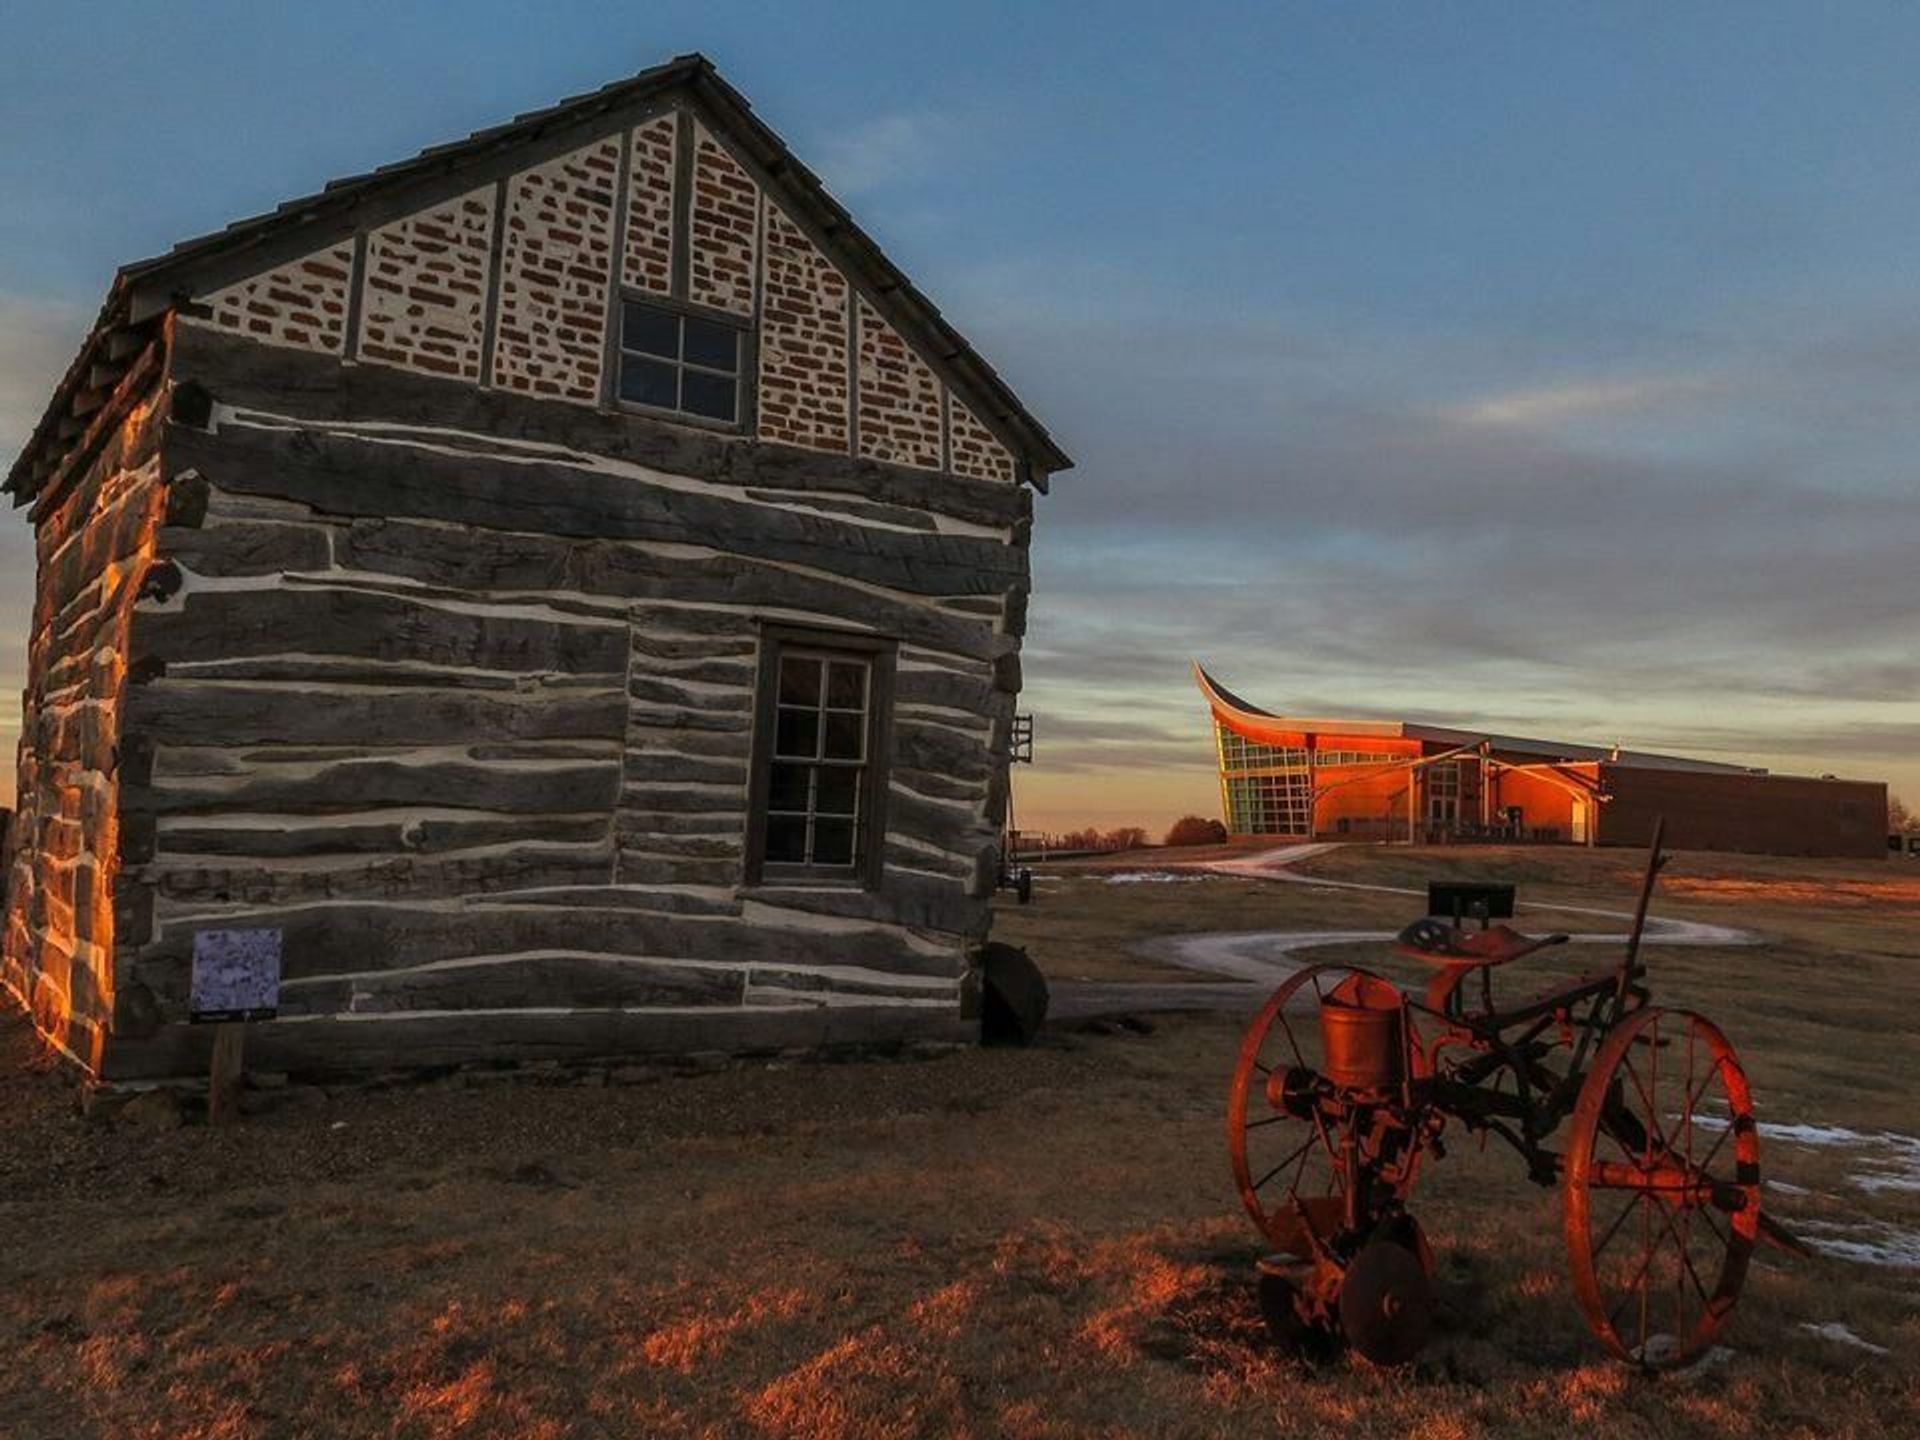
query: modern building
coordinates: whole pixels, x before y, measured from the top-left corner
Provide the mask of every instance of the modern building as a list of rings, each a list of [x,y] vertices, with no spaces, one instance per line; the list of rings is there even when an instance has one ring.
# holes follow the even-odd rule
[[[36,527],[38,570],[0,975],[54,1046],[105,1080],[205,1072],[212,1026],[192,1024],[197,962],[245,952],[261,977],[278,947],[277,1017],[252,1026],[247,1052],[262,1068],[313,1072],[639,1051],[741,1050],[963,1036],[971,964],[989,923],[1027,605],[1034,494],[1070,462],[994,371],[703,58],[692,55],[298,199],[119,271],[97,321],[4,485]],[[224,136],[172,164],[217,166]]]
[[[1887,788],[1884,783],[1781,776],[1733,764],[1574,743],[1523,738],[1466,727],[1397,720],[1289,716],[1262,709],[1238,697],[1196,664],[1195,678],[1211,709],[1220,775],[1223,821],[1235,838],[1345,839],[1432,843],[1476,840],[1585,845],[1644,846],[1658,817],[1665,817],[1667,843],[1675,848],[1799,855],[1878,857],[1886,853]]]

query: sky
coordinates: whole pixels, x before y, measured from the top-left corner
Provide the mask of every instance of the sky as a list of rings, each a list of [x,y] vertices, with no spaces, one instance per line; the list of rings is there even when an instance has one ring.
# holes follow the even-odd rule
[[[1029,829],[1146,824],[1219,811],[1207,721],[1187,668],[1195,657],[1256,704],[1296,713],[1404,716],[1878,780],[1920,802],[1920,85],[1920,8],[1909,5],[1431,4],[578,4],[88,4],[22,0],[0,27],[0,462],[15,454],[119,265],[383,162],[694,49],[705,51],[1015,388],[1079,463],[1039,502],[1024,706],[1036,715],[1037,762],[1016,777],[1018,820]],[[0,520],[0,693],[20,690],[32,548],[17,514]],[[0,705],[0,750],[17,738],[17,706]]]

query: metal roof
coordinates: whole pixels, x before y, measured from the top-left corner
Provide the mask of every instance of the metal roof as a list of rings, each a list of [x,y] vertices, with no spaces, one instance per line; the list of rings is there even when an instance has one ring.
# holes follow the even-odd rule
[[[119,269],[96,323],[1,487],[20,504],[29,502],[88,428],[78,421],[97,410],[117,380],[129,337],[183,297],[196,274],[274,244],[292,232],[312,236],[314,248],[351,233],[367,208],[418,187],[452,182],[474,168],[564,129],[671,97],[685,101],[742,150],[888,318],[952,377],[982,421],[1009,441],[1037,488],[1045,491],[1047,475],[1071,468],[1073,463],[996,372],[862,229],[704,56],[693,52],[600,88],[370,171],[333,180],[322,189]]]

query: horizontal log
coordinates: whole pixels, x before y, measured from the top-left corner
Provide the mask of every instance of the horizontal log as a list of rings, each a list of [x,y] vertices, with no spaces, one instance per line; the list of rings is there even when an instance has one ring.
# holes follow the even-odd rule
[[[171,365],[175,379],[195,379],[223,403],[321,422],[384,420],[465,431],[484,443],[512,440],[562,446],[705,480],[830,496],[845,495],[993,526],[1009,526],[1032,513],[1031,491],[1015,486],[723,436],[627,413],[596,412],[579,406],[479,389],[464,382],[428,377],[379,366],[343,366],[330,357],[263,345],[201,325],[181,325],[174,338]]]
[[[629,754],[624,763],[623,774],[625,785],[635,789],[636,797],[644,793],[644,784],[649,781],[729,785],[737,788],[743,804],[749,771],[743,756],[710,757],[669,754],[654,749]]]
[[[750,902],[773,909],[857,920],[900,924],[915,930],[969,937],[985,935],[991,916],[989,905],[968,895],[966,884],[888,867],[877,889],[761,885],[744,892]]]
[[[465,693],[339,687],[322,690],[301,686],[168,679],[128,690],[124,725],[160,745],[319,743],[348,734],[370,747],[548,739],[623,738],[628,718],[626,701],[619,692],[587,693],[539,688],[512,697],[481,692]]]
[[[293,500],[330,515],[408,517],[490,529],[551,535],[707,545],[744,555],[801,564],[911,593],[947,595],[1003,591],[1027,576],[1026,553],[997,541],[940,534],[909,533],[768,506],[581,465],[457,455],[410,444],[382,443],[356,433],[282,432],[227,422],[216,434],[170,426],[165,447],[171,474],[189,467],[223,489]]]
[[[686,707],[705,712],[737,713],[751,710],[754,695],[749,689],[730,687],[725,688],[702,686],[692,688],[677,683],[671,678],[636,675],[628,682],[628,693],[632,698],[645,704],[676,707]]]
[[[431,855],[505,844],[603,844],[611,838],[609,815],[528,814],[420,817],[410,812],[339,819],[312,816],[266,815],[248,812],[247,824],[187,817],[163,821],[158,834],[158,854],[164,862],[188,856],[216,856],[228,859],[262,859],[340,855]]]
[[[729,887],[704,891],[634,886],[590,886],[514,892],[514,906],[551,906],[573,908],[623,909],[666,915],[740,917],[743,904]]]
[[[653,783],[630,783],[623,786],[620,805],[623,814],[635,814],[643,811],[691,815],[717,814],[730,815],[740,813],[747,797],[739,786],[731,784],[686,784],[657,782]]]
[[[910,838],[946,851],[966,855],[972,855],[981,843],[992,840],[998,828],[987,823],[977,808],[930,800],[890,787],[886,800],[884,822],[888,835]]]
[[[769,1053],[785,1049],[882,1046],[921,1039],[961,1042],[978,1039],[977,1023],[962,1021],[956,1008],[895,1005],[766,1008],[760,1009],[705,1008],[688,1011],[586,1010],[562,1015],[485,1013],[457,1015],[337,1017],[250,1026],[247,1061],[254,1067],[318,1080],[382,1069],[435,1068],[478,1062],[523,1062],[645,1055],[683,1055],[694,1052]],[[117,1042],[108,1052],[104,1078],[117,1081],[204,1074],[209,1066],[212,1027],[168,1024],[146,1039]]]
[[[678,964],[662,960],[559,953],[495,960],[298,983],[283,992],[283,1014],[373,1014],[400,1011],[717,1006],[738,1006],[744,998],[747,972],[742,966]]]
[[[647,797],[645,790],[636,790],[624,796],[621,807],[616,814],[617,833],[633,838],[636,843],[648,835],[706,835],[737,836],[744,830],[746,821],[744,803],[730,810],[673,812],[659,809],[642,808]]]
[[[359,659],[462,667],[499,672],[625,676],[629,658],[625,625],[574,621],[552,613],[518,613],[506,606],[443,605],[396,595],[320,586],[295,587],[189,592],[178,609],[142,609],[136,616],[130,649],[135,657],[155,656],[169,663],[280,655],[352,656]]]
[[[123,809],[169,815],[270,812],[297,815],[406,806],[470,809],[521,814],[610,811],[617,800],[621,776],[619,759],[529,763],[504,760],[497,763],[443,758],[439,751],[422,758],[361,756],[279,764],[232,761],[232,770],[215,773],[192,768],[212,763],[195,758],[209,752],[168,750],[162,755],[153,782],[126,795]],[[216,755],[231,758],[234,752],[217,750]]]
[[[940,706],[989,717],[1011,701],[994,686],[992,669],[984,669],[979,676],[968,676],[946,669],[901,665],[896,672],[894,682],[895,703]]]
[[[884,861],[887,867],[925,873],[966,885],[972,885],[976,872],[975,862],[969,857],[925,849],[890,835],[884,849]]]
[[[495,853],[460,853],[427,856],[385,855],[372,859],[353,857],[333,863],[280,859],[277,863],[224,857],[199,861],[170,858],[144,868],[142,878],[152,883],[163,901],[285,907],[330,899],[469,897],[506,890],[609,880],[613,855],[605,844],[571,846],[523,844]]]
[[[661,848],[652,843],[652,837],[634,834],[622,828],[618,837],[619,855],[615,877],[618,883],[629,885],[735,886],[741,882],[743,875],[743,858],[691,859],[656,853]]]
[[[959,780],[985,782],[996,763],[984,741],[970,738],[945,725],[903,716],[895,719],[893,763],[905,769],[937,772]]]
[[[333,564],[330,530],[317,525],[248,521],[198,528],[170,525],[158,532],[158,552],[197,575],[208,577],[238,577],[267,575],[289,571],[323,571]]]
[[[544,888],[548,896],[561,888],[579,893],[572,907],[506,897],[435,904],[403,892],[391,904],[363,900],[338,903],[209,907],[191,917],[162,918],[159,937],[134,956],[134,975],[165,999],[184,1001],[195,930],[274,927],[283,931],[283,975],[289,979],[365,972],[483,956],[561,951],[712,960],[738,964],[827,964],[901,975],[953,974],[951,958],[925,956],[907,943],[904,934],[881,923],[862,928],[821,928],[804,915],[763,917],[761,923],[635,908],[639,884],[616,888],[576,885]]]
[[[749,489],[745,492],[750,499],[781,504],[803,503],[811,507],[913,529],[934,530],[937,523],[927,511],[902,506],[881,504],[852,499],[822,491]]]
[[[904,982],[896,979],[861,977],[815,971],[784,970],[772,967],[754,967],[746,976],[745,1003],[824,1003],[842,997],[893,998],[918,1001],[949,1000],[958,1009],[958,977],[933,984]]]
[[[894,785],[907,788],[932,799],[965,801],[971,803],[983,803],[990,792],[990,779],[957,780],[940,772],[920,769],[895,762],[889,769],[889,778]]]

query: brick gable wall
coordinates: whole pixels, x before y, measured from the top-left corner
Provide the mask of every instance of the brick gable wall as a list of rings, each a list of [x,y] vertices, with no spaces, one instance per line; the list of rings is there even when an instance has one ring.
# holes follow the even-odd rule
[[[754,307],[754,281],[761,192],[752,179],[702,126],[695,124],[690,225],[689,297],[694,303],[708,305],[740,315],[751,315]]]
[[[665,295],[671,288],[676,117],[668,113],[631,130],[630,173],[622,279],[626,286]]]
[[[669,298],[680,280],[687,304],[758,321],[757,439],[1009,483],[1018,476],[1014,456],[958,395],[948,392],[931,364],[872,306],[709,130],[672,111],[508,177],[499,215],[491,185],[370,230],[358,277],[351,242],[335,245],[204,297],[213,324],[269,343],[345,355],[352,285],[361,286],[354,358],[578,404],[606,404],[607,325],[615,286]],[[675,257],[677,205],[689,254]],[[675,195],[680,161],[688,171],[687,195]],[[630,179],[626,195],[617,194],[623,160]],[[493,308],[493,354],[486,355],[490,304]],[[683,132],[691,153],[677,155]]]
[[[352,246],[334,246],[205,296],[215,324],[243,333],[265,343],[339,354],[343,348],[353,256]]]
[[[613,241],[614,199],[620,156],[618,143],[608,138],[515,176],[509,183],[493,379],[500,388],[590,403],[599,401]]]
[[[949,424],[952,473],[977,478],[1012,482],[1015,478],[1013,457],[957,395],[949,395]]]
[[[942,388],[935,374],[892,327],[863,300],[858,302],[858,452],[864,457],[935,470],[942,464]]]
[[[848,448],[849,374],[847,348],[847,282],[810,240],[779,210],[771,207],[766,216],[759,382],[759,426],[761,438],[823,450],[844,451]]]
[[[494,216],[494,191],[488,185],[441,207],[413,215],[373,231],[369,238],[363,287],[361,334],[357,352],[360,358],[475,381],[481,377],[484,316]]]

